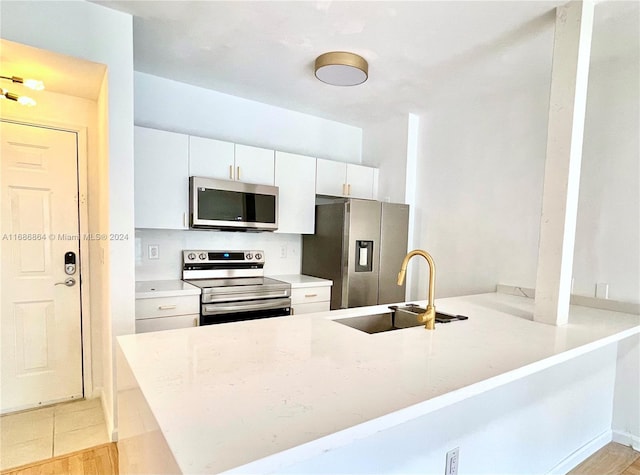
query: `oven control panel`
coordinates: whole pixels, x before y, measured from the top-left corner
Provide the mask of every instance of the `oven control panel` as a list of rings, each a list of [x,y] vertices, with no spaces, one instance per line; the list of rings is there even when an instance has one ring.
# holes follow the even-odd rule
[[[246,250],[224,251],[198,250],[185,250],[183,253],[183,261],[185,264],[194,263],[222,263],[226,262],[241,263],[260,263],[264,264],[264,252],[261,250]]]

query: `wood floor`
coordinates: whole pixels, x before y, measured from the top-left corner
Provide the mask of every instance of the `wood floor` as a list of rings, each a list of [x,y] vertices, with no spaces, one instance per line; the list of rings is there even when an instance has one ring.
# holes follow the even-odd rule
[[[109,443],[89,449],[58,457],[41,462],[1,472],[2,475],[118,475],[118,451],[115,443]],[[640,475],[640,453],[628,447],[612,442],[598,451],[566,475]]]
[[[611,442],[572,470],[566,475],[640,475],[640,453],[629,447],[613,442]]]
[[[7,471],[3,471],[0,475],[114,475],[118,475],[118,453],[116,443],[107,443],[99,446],[57,457],[40,462],[14,468]]]

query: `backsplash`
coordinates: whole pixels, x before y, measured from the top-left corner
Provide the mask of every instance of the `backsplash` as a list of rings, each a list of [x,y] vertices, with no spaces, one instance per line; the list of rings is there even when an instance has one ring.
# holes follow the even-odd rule
[[[170,230],[136,229],[136,281],[153,280],[180,279],[182,268],[182,251],[187,249],[206,250],[239,250],[248,249],[263,250],[265,257],[265,275],[292,274],[300,274],[301,262],[301,236],[292,234],[231,232],[187,230]],[[149,246],[158,246],[158,259],[149,259]]]

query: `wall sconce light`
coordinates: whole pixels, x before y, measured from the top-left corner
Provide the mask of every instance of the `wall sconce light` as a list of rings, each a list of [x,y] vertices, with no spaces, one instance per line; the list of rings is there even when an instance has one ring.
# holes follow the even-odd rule
[[[0,88],[0,99],[4,98],[15,101],[23,105],[28,106],[34,106],[37,104],[35,100],[27,96],[19,96],[6,90]]]
[[[9,80],[13,83],[18,83],[34,90],[39,91],[44,89],[44,84],[42,81],[34,79],[25,79],[15,76],[0,76],[0,79]],[[15,101],[26,106],[35,106],[37,101],[27,96],[20,96],[5,89],[0,88],[0,99],[4,98]]]

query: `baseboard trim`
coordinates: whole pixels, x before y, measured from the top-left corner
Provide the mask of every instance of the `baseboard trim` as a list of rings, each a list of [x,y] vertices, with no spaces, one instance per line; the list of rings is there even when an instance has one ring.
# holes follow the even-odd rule
[[[576,450],[548,472],[548,475],[564,475],[610,442],[612,441],[612,430],[607,430],[596,437],[583,446]]]
[[[622,445],[629,446],[635,450],[640,452],[640,437],[630,433],[622,431],[614,430],[612,433],[612,441],[622,444]]]
[[[108,435],[111,442],[117,442],[117,431],[110,422],[112,419],[111,409],[107,407],[106,403],[106,399],[104,396],[104,390],[102,386],[96,391],[94,393],[98,392],[100,398],[104,416],[105,416],[105,421],[107,428]]]

